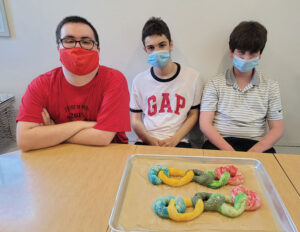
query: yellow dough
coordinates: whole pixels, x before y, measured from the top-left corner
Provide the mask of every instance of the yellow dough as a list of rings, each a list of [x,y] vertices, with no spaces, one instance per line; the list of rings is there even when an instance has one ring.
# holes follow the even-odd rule
[[[178,179],[166,176],[164,172],[159,170],[158,177],[162,179],[164,183],[170,186],[176,187],[184,185],[192,181],[194,174],[193,170],[188,170],[190,171],[186,172],[182,170],[174,168],[169,168],[169,175],[172,176],[179,177],[183,177],[179,179]]]
[[[192,220],[197,217],[202,213],[204,209],[204,205],[202,199],[199,199],[196,204],[194,209],[192,212],[184,213],[178,213],[178,212],[175,206],[175,200],[173,199],[171,199],[169,203],[168,208],[169,218],[175,221],[181,222],[184,221],[188,221]],[[184,201],[186,205],[186,207],[192,207],[193,205],[191,199],[185,198],[184,197]]]

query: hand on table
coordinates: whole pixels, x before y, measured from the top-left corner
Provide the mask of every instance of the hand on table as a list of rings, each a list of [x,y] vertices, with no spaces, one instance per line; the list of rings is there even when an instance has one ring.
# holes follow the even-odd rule
[[[159,142],[160,144],[160,140],[154,137],[150,137],[150,139],[149,137],[147,142],[149,145],[156,146],[160,146]]]
[[[177,139],[177,138],[173,136],[174,137],[167,138],[169,139],[159,140],[159,146],[170,147],[176,147],[176,145],[181,141]]]

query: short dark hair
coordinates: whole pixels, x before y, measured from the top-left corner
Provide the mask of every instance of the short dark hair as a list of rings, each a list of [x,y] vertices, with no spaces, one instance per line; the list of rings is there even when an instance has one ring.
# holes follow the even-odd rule
[[[145,46],[144,40],[145,41],[146,36],[159,35],[165,35],[169,41],[169,42],[171,41],[171,37],[169,29],[167,25],[161,18],[157,17],[151,17],[145,24],[142,31],[142,41]]]
[[[264,49],[267,39],[267,31],[265,27],[261,24],[257,22],[253,21],[243,21],[235,27],[230,36],[229,42],[229,46],[232,52],[236,49],[246,51],[248,51],[252,53],[255,53],[259,51],[262,53]]]
[[[56,41],[58,45],[60,43],[61,35],[61,30],[63,26],[67,23],[82,23],[88,25],[93,31],[95,39],[97,43],[97,47],[99,47],[100,43],[99,44],[99,39],[98,34],[96,30],[91,23],[84,18],[83,18],[79,16],[67,16],[69,17],[65,17],[58,25],[56,29]]]

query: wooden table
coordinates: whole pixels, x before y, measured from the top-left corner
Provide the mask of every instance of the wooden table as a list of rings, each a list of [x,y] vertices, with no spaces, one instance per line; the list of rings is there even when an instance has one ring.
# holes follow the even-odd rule
[[[126,160],[129,155],[133,153],[135,146],[129,145],[111,145],[108,147],[92,147],[76,145],[69,145],[65,144],[56,147],[25,153],[20,156],[19,152],[11,153],[7,155],[0,155],[0,232],[13,231],[24,231],[33,232],[37,231],[46,232],[101,231],[106,231],[108,226],[108,220],[114,203],[115,197]]]
[[[275,154],[275,158],[276,158],[290,180],[295,188],[299,196],[300,196],[300,155],[282,154]]]
[[[277,155],[253,153],[212,151],[196,149],[172,148],[112,144],[106,147],[96,147],[65,144],[22,154],[16,152],[0,155],[0,231],[6,232],[17,231],[53,231],[57,232],[64,231],[109,231],[108,224],[109,217],[114,204],[115,198],[126,161],[131,154],[158,154],[181,155],[214,156],[249,157],[259,159],[263,164],[271,177],[274,184],[297,227],[300,228],[300,198],[294,186],[298,186],[293,173],[290,169],[289,158],[285,159],[285,155],[281,157]],[[295,159],[299,162],[300,157]]]

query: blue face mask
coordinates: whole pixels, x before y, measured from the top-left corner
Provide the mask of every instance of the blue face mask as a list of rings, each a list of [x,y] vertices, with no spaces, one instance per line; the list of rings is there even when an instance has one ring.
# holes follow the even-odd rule
[[[248,72],[255,68],[259,63],[259,56],[257,56],[257,57],[247,61],[243,59],[238,57],[239,56],[234,55],[233,62],[233,66],[237,68],[240,72]]]
[[[148,57],[148,64],[149,62],[152,66],[160,68],[165,66],[168,63],[170,59],[170,55],[168,51],[166,50],[161,50],[163,51],[159,51],[151,53]]]

